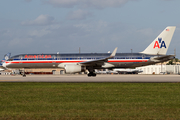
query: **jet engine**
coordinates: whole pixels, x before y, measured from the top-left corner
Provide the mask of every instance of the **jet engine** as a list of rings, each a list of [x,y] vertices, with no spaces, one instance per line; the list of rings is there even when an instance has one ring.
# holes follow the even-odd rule
[[[64,69],[65,67],[65,72],[69,74],[71,73],[75,73],[82,72],[86,70],[85,66],[82,66],[74,64],[67,64],[69,65],[65,65]]]

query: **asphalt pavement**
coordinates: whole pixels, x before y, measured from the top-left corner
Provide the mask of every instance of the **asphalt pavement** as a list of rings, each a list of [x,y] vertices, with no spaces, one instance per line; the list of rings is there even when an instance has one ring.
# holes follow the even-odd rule
[[[179,83],[180,81],[180,75],[98,75],[95,77],[87,77],[87,75],[28,75],[25,77],[23,77],[19,75],[11,76],[13,75],[0,75],[0,82],[124,82],[139,83],[143,83],[150,82],[148,83],[155,82],[153,83],[160,82],[174,82]]]

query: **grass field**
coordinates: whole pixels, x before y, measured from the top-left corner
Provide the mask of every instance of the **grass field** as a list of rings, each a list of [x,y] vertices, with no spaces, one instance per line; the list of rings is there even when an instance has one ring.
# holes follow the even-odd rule
[[[0,119],[163,119],[172,120],[176,119],[180,119],[180,83],[0,83]]]

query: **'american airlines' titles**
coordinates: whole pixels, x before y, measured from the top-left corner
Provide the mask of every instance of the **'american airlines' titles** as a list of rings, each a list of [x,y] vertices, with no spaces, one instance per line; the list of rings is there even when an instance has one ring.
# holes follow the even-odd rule
[[[155,41],[154,47],[152,48],[157,48],[155,47],[159,48],[163,48],[162,47],[166,48],[166,45],[164,41],[162,41],[162,38],[158,38],[158,41]]]
[[[51,55],[25,55],[24,59],[25,58],[52,58]]]

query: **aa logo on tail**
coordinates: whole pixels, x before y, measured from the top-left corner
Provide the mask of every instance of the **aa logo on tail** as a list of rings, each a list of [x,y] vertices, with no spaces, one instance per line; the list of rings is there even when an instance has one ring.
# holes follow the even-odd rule
[[[157,48],[155,47],[159,48],[163,48],[162,47],[166,48],[166,45],[164,41],[162,41],[162,38],[158,38],[158,41],[155,41],[154,47],[152,48]]]

